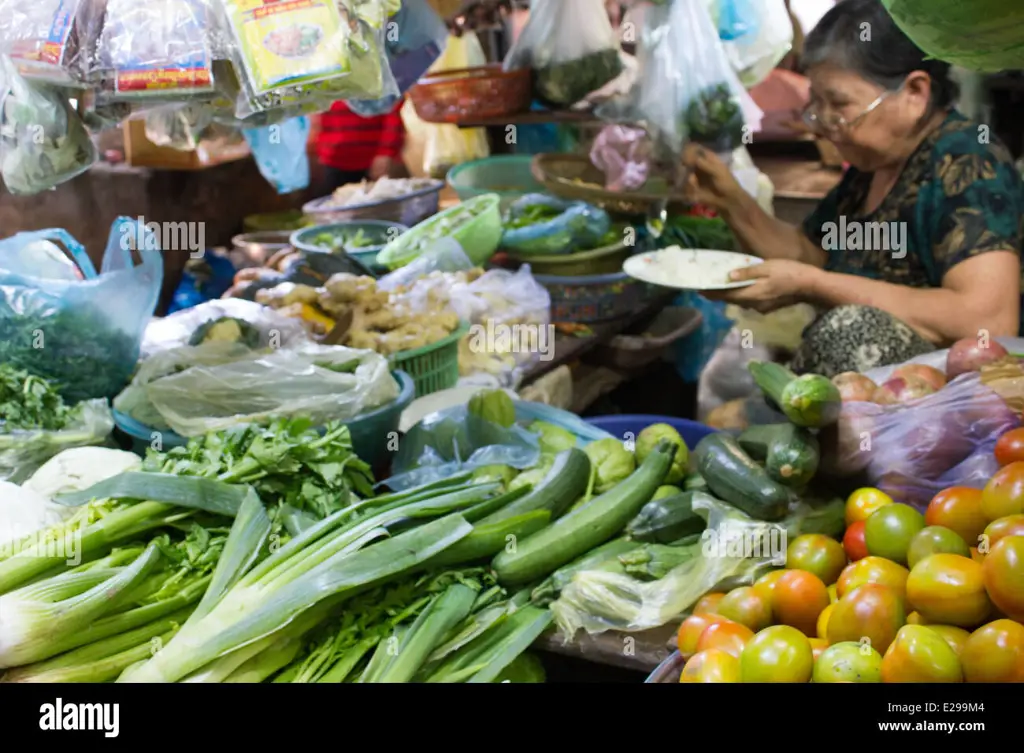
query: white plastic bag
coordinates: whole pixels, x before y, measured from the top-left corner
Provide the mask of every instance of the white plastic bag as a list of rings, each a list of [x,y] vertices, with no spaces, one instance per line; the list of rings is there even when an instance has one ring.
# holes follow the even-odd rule
[[[76,406],[74,415],[65,427],[55,431],[34,429],[0,432],[0,480],[16,483],[23,483],[45,463],[61,452],[69,448],[99,445],[106,441],[114,427],[113,417],[106,399],[84,400]]]
[[[743,85],[749,89],[761,83],[792,48],[794,33],[792,22],[784,0],[714,0],[713,12],[728,59]]]
[[[535,0],[531,7],[529,20],[507,55],[503,65],[507,71],[531,67],[535,76],[535,92],[542,99],[554,105],[572,105],[609,83],[622,73],[623,68],[617,36],[610,23],[603,0]]]

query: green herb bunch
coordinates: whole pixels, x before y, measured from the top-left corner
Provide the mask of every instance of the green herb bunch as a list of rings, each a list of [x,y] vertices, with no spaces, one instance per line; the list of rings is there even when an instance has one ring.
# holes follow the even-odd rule
[[[54,431],[63,429],[68,423],[72,410],[64,401],[54,385],[48,380],[16,368],[4,362],[0,367],[0,425],[5,431],[40,429]]]

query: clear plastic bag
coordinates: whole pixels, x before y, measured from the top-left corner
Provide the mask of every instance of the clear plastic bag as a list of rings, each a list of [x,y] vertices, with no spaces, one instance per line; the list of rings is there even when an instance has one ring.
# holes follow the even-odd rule
[[[761,83],[791,50],[794,36],[792,22],[785,0],[717,0],[719,35],[723,42],[726,54],[741,82],[748,90]]]
[[[610,217],[603,209],[581,202],[564,200],[545,194],[527,194],[516,200],[508,210],[500,246],[504,249],[522,254],[554,255],[570,253],[579,248],[591,248],[610,231],[611,225]],[[550,218],[530,222],[531,216],[537,217],[537,210],[546,210],[544,216],[556,215]],[[516,228],[519,221],[528,223]]]
[[[529,20],[504,59],[505,71],[532,67],[535,77],[535,91],[538,97],[554,105],[572,105],[619,76],[623,69],[617,36],[613,30],[602,0],[536,0],[531,6]]]
[[[440,239],[432,246],[411,263],[377,280],[377,288],[384,291],[393,292],[400,288],[408,288],[434,272],[449,273],[473,269],[475,265],[471,262],[458,242],[449,237]]]
[[[76,414],[66,427],[58,431],[24,430],[9,432],[0,432],[0,480],[21,484],[49,460],[65,449],[103,444],[113,430],[114,422],[110,408],[105,398],[80,402],[76,407]]]
[[[595,140],[590,152],[591,162],[605,174],[607,190],[618,192],[638,190],[647,182],[649,171],[649,153],[650,145],[645,130],[621,125],[609,125],[602,129]]]
[[[85,127],[63,92],[47,85],[30,82],[15,71],[9,58],[0,58],[0,176],[9,191],[16,195],[32,195],[59,185],[88,170],[97,161],[97,151]]]
[[[78,87],[84,85],[88,76],[93,18],[97,4],[91,0],[0,0],[0,54],[7,54],[19,72],[27,78],[60,86]]]
[[[305,189],[309,186],[310,178],[309,156],[306,147],[310,131],[310,124],[307,117],[289,119],[280,124],[242,130],[244,137],[249,146],[261,174],[274,187],[278,194],[285,194]]]
[[[182,151],[194,151],[199,145],[202,135],[213,122],[213,111],[204,103],[177,103],[156,107],[146,112],[144,119],[146,136],[153,144]]]
[[[1021,425],[1020,417],[996,392],[983,384],[978,374],[970,373],[958,377],[936,393],[905,404],[884,405],[862,402],[845,402],[837,426],[822,435],[823,469],[830,475],[852,477],[862,473],[866,484],[881,489],[898,501],[924,508],[937,492],[952,486],[983,487],[999,467],[992,454],[995,443],[1002,434]]]
[[[261,333],[260,347],[293,348],[296,344],[310,341],[305,329],[297,320],[281,315],[271,308],[251,301],[235,298],[225,298],[206,302],[161,318],[153,319],[146,328],[142,342],[140,358],[144,360],[160,352],[187,345],[193,334],[206,322],[226,317],[241,319],[256,327]]]
[[[153,231],[138,221],[119,217],[112,227],[99,275],[80,244],[67,249],[84,276],[81,280],[44,279],[0,269],[0,360],[59,383],[64,398],[71,403],[86,399],[114,397],[129,380],[139,355],[142,334],[158,302],[163,279],[163,257]],[[27,232],[0,242],[0,268],[4,258],[38,238],[37,234]],[[134,247],[141,263],[136,264],[131,253]]]
[[[349,420],[398,398],[399,386],[389,370],[387,359],[374,352],[305,342],[288,349],[256,351],[235,343],[209,343],[194,347],[186,346],[163,351],[142,362],[131,384],[114,401],[114,408],[154,430],[171,430],[187,438],[245,423],[261,421],[273,417],[306,415],[319,426],[332,420]]]

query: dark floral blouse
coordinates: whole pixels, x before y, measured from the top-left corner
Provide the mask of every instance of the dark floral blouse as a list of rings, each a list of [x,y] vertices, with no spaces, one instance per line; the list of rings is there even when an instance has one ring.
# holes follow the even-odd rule
[[[987,129],[954,111],[926,138],[911,157],[893,189],[873,213],[862,212],[872,175],[850,168],[841,181],[805,221],[802,229],[810,240],[828,252],[827,270],[915,287],[940,287],[945,273],[964,260],[992,250],[1015,250],[1020,255],[1024,241],[1024,183],[1006,147],[986,137]]]

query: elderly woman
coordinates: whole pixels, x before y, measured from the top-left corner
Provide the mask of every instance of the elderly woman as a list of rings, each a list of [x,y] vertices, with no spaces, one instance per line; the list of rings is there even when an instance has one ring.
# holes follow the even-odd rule
[[[754,284],[720,294],[720,299],[764,313],[799,302],[814,304],[821,313],[807,329],[791,366],[796,371],[832,375],[898,363],[969,336],[1017,336],[1021,325],[1021,247],[1024,234],[1024,185],[1008,151],[981,125],[969,121],[952,108],[957,92],[948,64],[928,58],[896,27],[879,0],[845,0],[828,12],[806,39],[801,63],[811,83],[811,101],[804,116],[807,123],[836,146],[850,166],[839,184],[798,229],[769,216],[736,184],[727,167],[708,151],[691,146],[683,160],[693,169],[688,188],[692,199],[716,207],[746,250],[766,261],[733,274],[734,280],[752,280]]]

